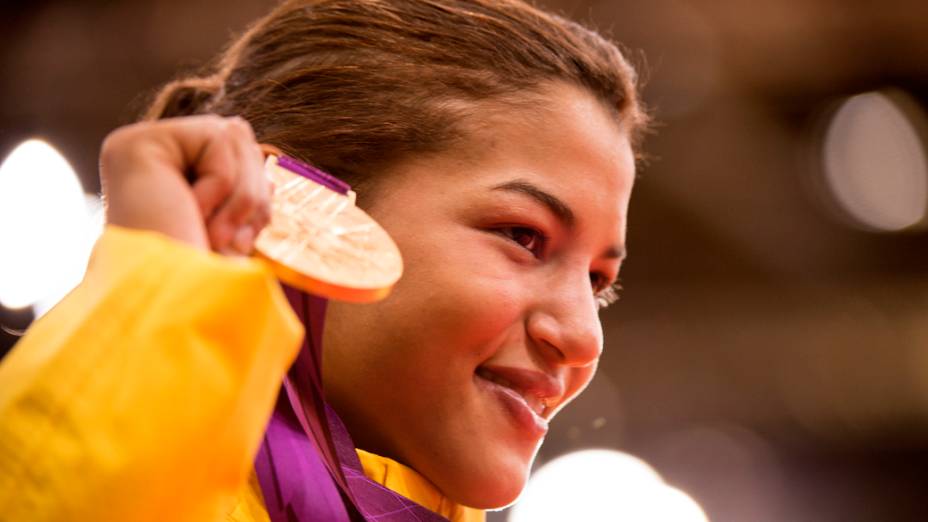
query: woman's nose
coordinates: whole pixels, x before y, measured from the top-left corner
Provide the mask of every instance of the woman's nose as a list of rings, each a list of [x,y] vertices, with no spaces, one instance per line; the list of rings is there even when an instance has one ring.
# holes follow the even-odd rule
[[[529,317],[527,327],[529,337],[539,345],[549,363],[574,367],[587,366],[597,361],[602,351],[603,335],[597,307],[587,275],[582,279],[576,278],[571,281],[562,278],[544,290],[544,295],[538,299],[539,305]]]

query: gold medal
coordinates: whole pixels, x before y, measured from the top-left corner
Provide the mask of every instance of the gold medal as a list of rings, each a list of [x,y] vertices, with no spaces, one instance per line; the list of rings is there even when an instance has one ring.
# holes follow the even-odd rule
[[[356,206],[354,193],[341,181],[317,169],[284,156],[268,155],[264,170],[273,187],[270,224],[261,231],[255,242],[256,256],[266,261],[280,280],[307,292],[331,299],[354,302],[372,302],[386,297],[403,272],[402,260],[398,247],[384,229],[365,212]]]

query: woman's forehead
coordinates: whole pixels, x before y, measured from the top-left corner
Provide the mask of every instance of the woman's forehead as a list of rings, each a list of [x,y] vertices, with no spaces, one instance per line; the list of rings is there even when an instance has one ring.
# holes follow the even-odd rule
[[[528,106],[495,106],[495,110],[475,115],[468,125],[465,137],[446,151],[414,158],[399,165],[384,188],[388,191],[410,191],[409,197],[429,197],[442,204],[462,203],[471,198],[485,199],[507,192],[511,195],[534,196],[540,202],[560,216],[583,222],[590,221],[589,213],[597,218],[623,221],[634,178],[635,164],[628,133],[599,101],[580,89],[563,88],[537,99],[543,104],[534,109]]]
[[[626,207],[634,179],[635,163],[628,132],[598,100],[579,89],[570,88],[556,91],[549,96],[545,105],[534,111],[523,108],[495,114],[474,141],[471,156],[479,176],[469,180],[485,189],[525,181],[566,203],[572,209],[593,206],[602,211],[611,206]]]

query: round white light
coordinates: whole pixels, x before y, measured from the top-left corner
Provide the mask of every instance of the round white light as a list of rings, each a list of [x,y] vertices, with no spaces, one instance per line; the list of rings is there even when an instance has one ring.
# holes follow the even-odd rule
[[[915,103],[896,92],[892,97],[882,93],[872,92],[848,98],[839,108],[832,119],[825,135],[823,155],[825,179],[835,200],[846,214],[864,228],[885,231],[902,230],[922,223],[928,210],[928,163],[920,130],[922,116]]]
[[[533,474],[523,494],[510,513],[509,522],[547,522],[573,520],[591,521],[658,522],[708,522],[700,507],[683,492],[667,486],[656,472],[644,462],[632,456],[612,450],[584,450],[559,457],[544,465]]]
[[[658,522],[708,522],[707,517],[699,504],[683,491],[669,486],[663,486],[662,490],[659,495],[660,503],[654,507],[656,508],[650,518],[644,518],[643,520]]]
[[[0,167],[0,242],[3,246],[3,254],[0,258],[0,303],[9,308],[19,308],[42,303],[41,310],[36,310],[38,316],[74,287],[83,277],[91,246],[100,229],[92,226],[88,212],[88,203],[74,171],[61,154],[46,142],[34,139],[23,142],[13,150]]]

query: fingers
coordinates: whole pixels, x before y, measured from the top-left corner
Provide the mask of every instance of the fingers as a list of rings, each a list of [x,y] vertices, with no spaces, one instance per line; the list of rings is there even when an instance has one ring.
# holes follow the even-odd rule
[[[107,218],[115,224],[155,230],[195,245],[228,254],[246,254],[251,252],[256,235],[269,222],[271,187],[263,172],[263,157],[250,126],[244,119],[204,115],[140,123],[117,129],[106,139],[101,154],[101,175],[108,200]]]
[[[250,126],[245,120],[236,117],[219,119],[212,123],[212,135],[200,152],[193,165],[196,180],[192,187],[204,217],[208,237],[213,250],[227,254],[246,254],[252,251],[254,241],[261,229],[269,223],[271,189],[270,184],[263,173],[263,156]]]
[[[206,117],[201,130],[206,136],[199,148],[191,148],[185,152],[191,162],[188,168],[195,178],[193,191],[203,216],[211,249],[226,254],[249,254],[253,248],[254,240],[270,219],[271,186],[264,174],[264,158],[257,144],[252,128],[244,119],[236,117],[230,118]]]

